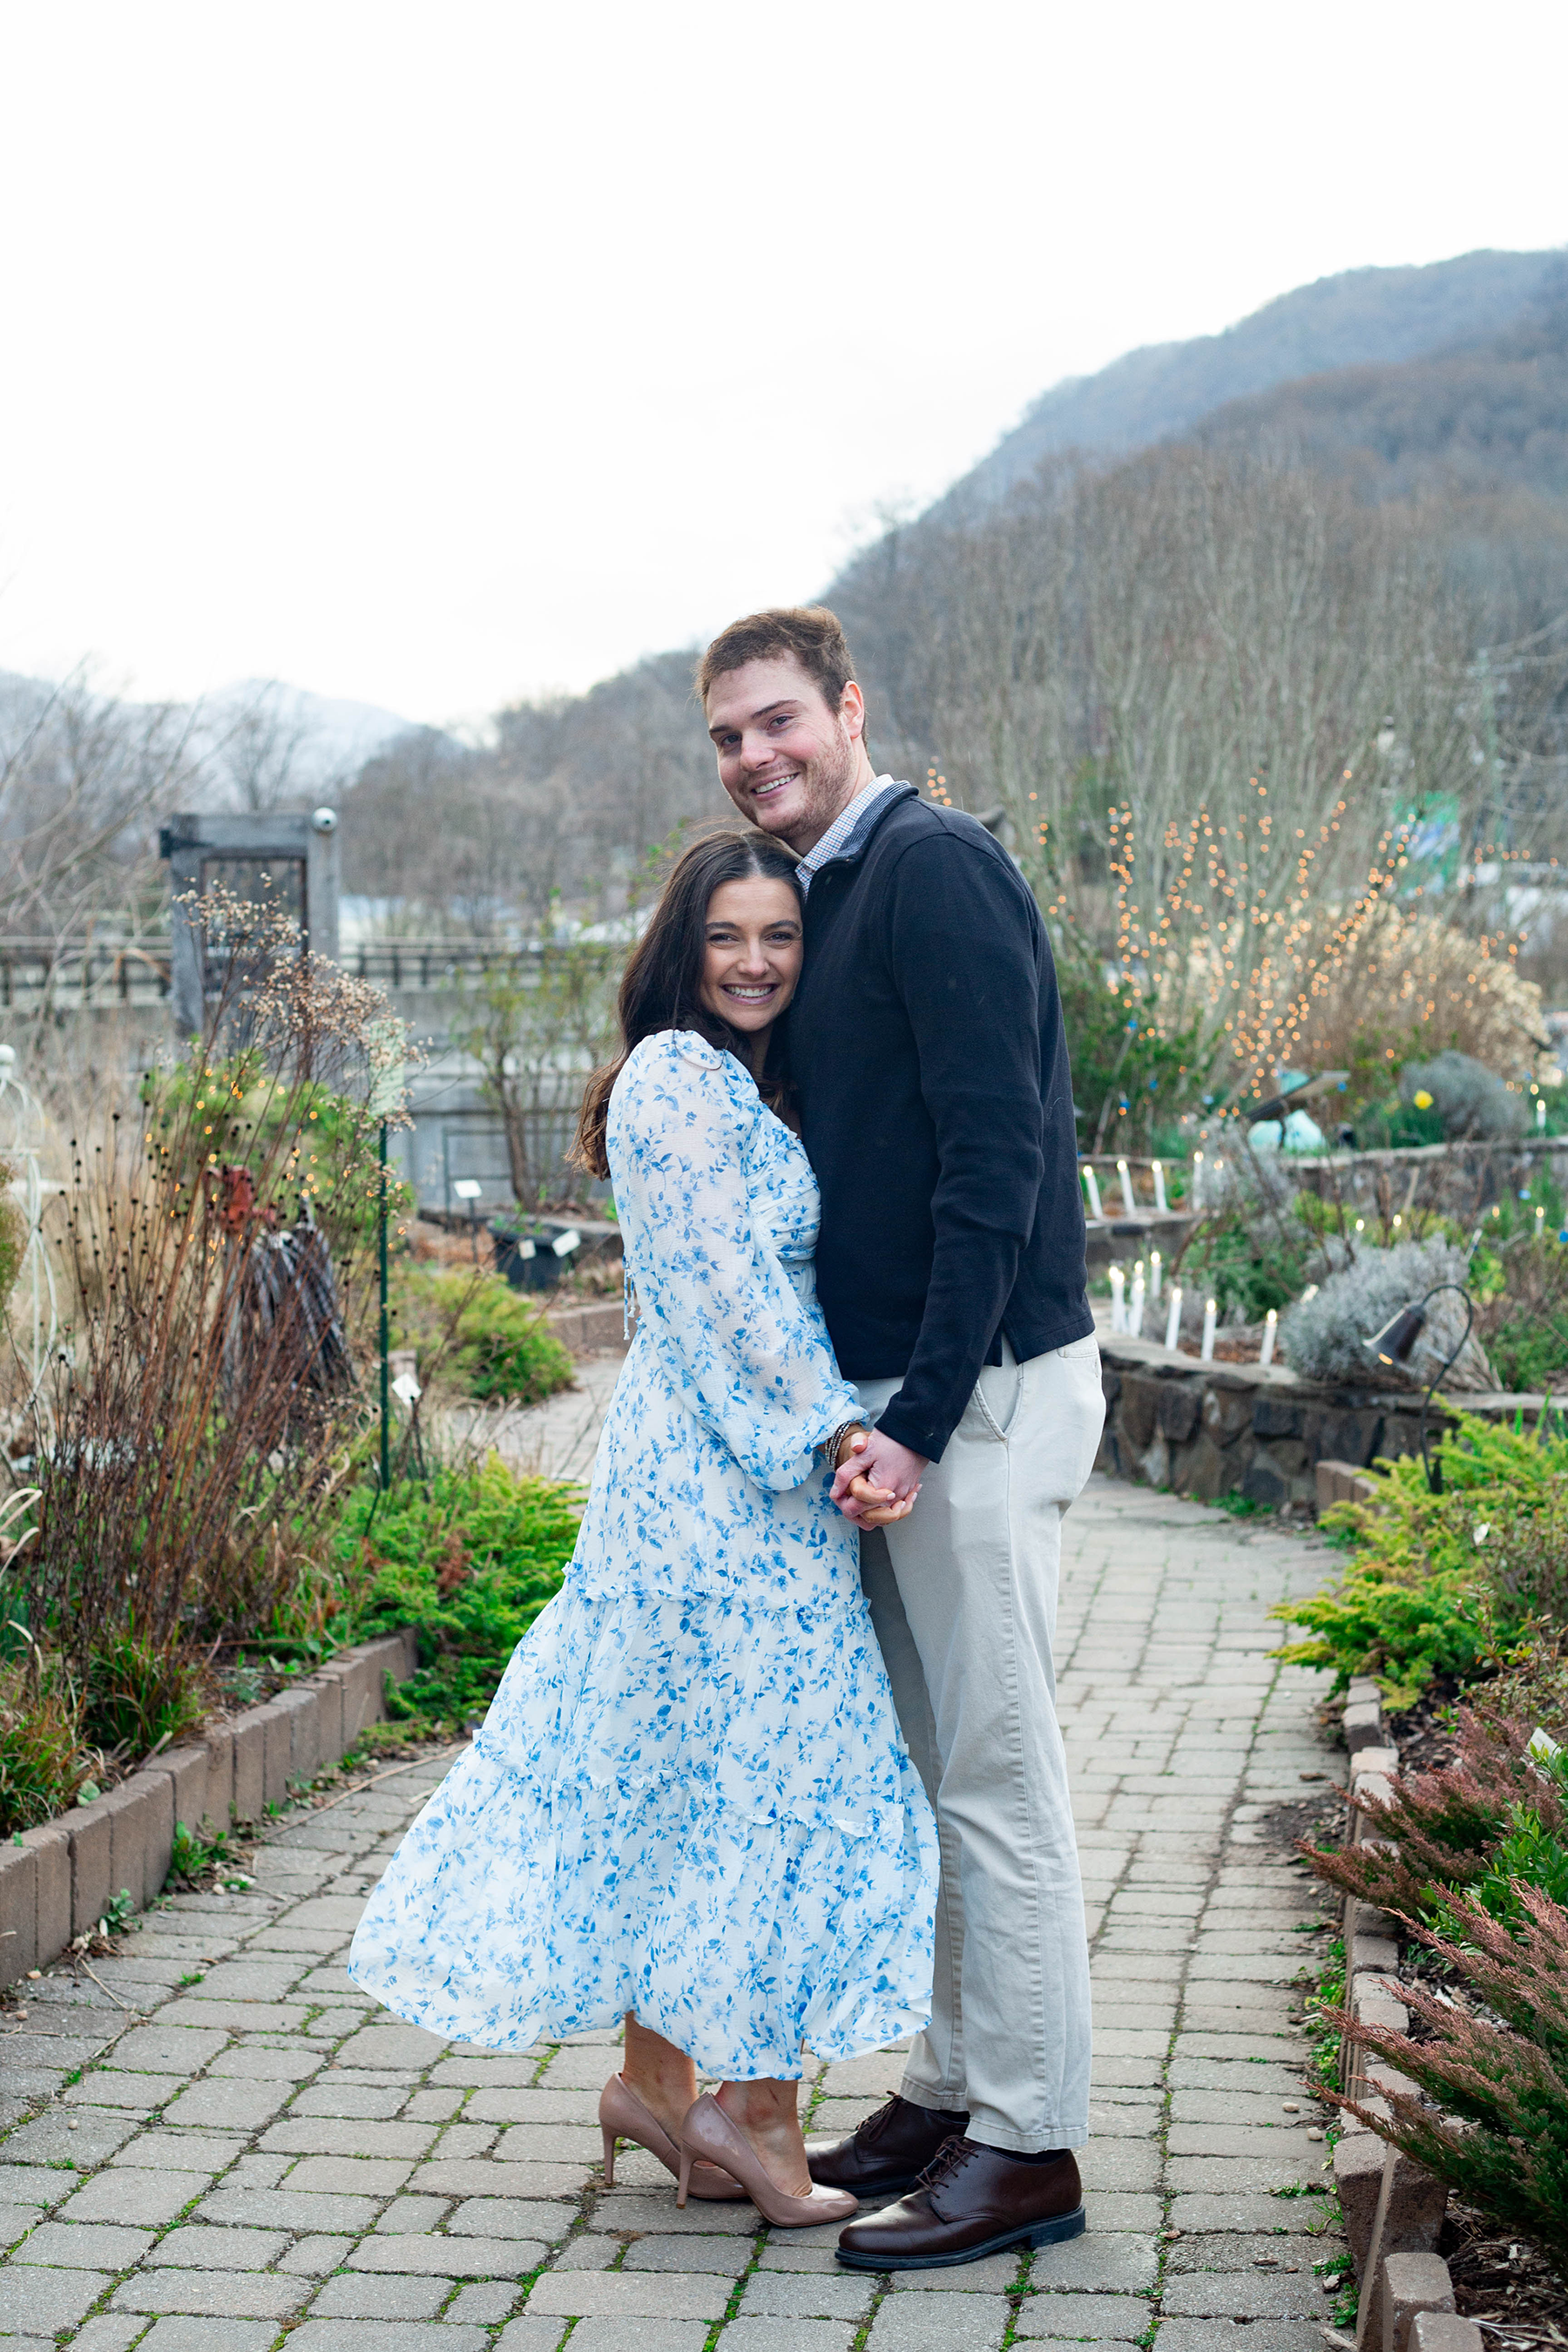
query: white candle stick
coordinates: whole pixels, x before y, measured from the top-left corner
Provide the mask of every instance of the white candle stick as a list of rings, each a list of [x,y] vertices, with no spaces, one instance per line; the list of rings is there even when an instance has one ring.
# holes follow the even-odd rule
[[[1164,1344],[1168,1349],[1176,1349],[1179,1342],[1183,1293],[1181,1286],[1177,1285],[1171,1290],[1166,1323]]]
[[[1192,1166],[1191,1206],[1195,1212],[1203,1207],[1205,1156],[1202,1150],[1194,1151]]]
[[[1120,1266],[1113,1265],[1110,1269],[1112,1306],[1111,1328],[1113,1332],[1121,1333],[1126,1330],[1126,1314],[1123,1271]]]
[[[1206,1303],[1205,1307],[1201,1347],[1201,1359],[1206,1362],[1214,1360],[1216,1322],[1216,1301],[1211,1297]]]
[[[1103,1221],[1103,1212],[1095,1171],[1090,1164],[1085,1162],[1080,1171],[1087,1192],[1089,1216],[1094,1221]]]
[[[1131,1307],[1128,1328],[1131,1336],[1138,1337],[1142,1335],[1145,1299],[1145,1283],[1142,1265],[1141,1260],[1135,1267],[1131,1291]]]
[[[1272,1363],[1276,1344],[1278,1318],[1276,1309],[1269,1308],[1267,1313],[1265,1329],[1261,1346],[1259,1360],[1260,1367]]]
[[[1160,1160],[1154,1160],[1152,1164],[1152,1171],[1157,1213],[1164,1213],[1168,1212],[1163,1165]]]
[[[1116,1163],[1124,1208],[1127,1214],[1131,1216],[1137,1214],[1137,1206],[1128,1162],[1125,1158],[1119,1158]]]
[[[1152,1303],[1158,1303],[1162,1294],[1163,1264],[1161,1253],[1157,1248],[1151,1252],[1150,1267],[1150,1296]]]
[[[1544,1133],[1546,1124],[1547,1108],[1544,1097],[1538,1097],[1536,1104],[1536,1122],[1538,1132]]]

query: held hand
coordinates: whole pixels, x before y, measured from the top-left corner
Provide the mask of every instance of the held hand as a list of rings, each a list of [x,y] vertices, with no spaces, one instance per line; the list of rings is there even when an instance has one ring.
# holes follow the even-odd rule
[[[907,1516],[918,1494],[927,1459],[874,1430],[865,1436],[857,1432],[841,1450],[841,1462],[833,1483],[832,1498],[847,1517],[863,1525],[885,1525]]]

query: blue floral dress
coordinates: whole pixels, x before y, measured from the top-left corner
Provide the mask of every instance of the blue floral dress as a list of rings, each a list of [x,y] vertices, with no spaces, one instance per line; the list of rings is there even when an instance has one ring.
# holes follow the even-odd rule
[[[398,2014],[450,2038],[500,2049],[616,2024],[628,2009],[719,2077],[795,2076],[803,2044],[826,2060],[852,2055],[918,2030],[929,2012],[937,1864],[935,1822],[903,1743],[858,1578],[857,1530],[834,1507],[815,1448],[859,1406],[837,1371],[813,1288],[818,1194],[803,1147],[763,1105],[747,1071],[691,1032],[664,1032],[634,1049],[610,1101],[607,1151],[640,1319],[603,1432],[585,1513],[563,1586],[517,1648],[482,1728],[409,1832],[365,1909],[348,1962],[353,1979]]]

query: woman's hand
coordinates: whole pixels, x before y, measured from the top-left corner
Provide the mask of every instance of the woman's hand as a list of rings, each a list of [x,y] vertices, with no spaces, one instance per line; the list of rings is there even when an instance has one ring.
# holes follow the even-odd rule
[[[881,1527],[903,1518],[910,1515],[919,1492],[918,1482],[901,1497],[892,1487],[875,1486],[868,1476],[852,1473],[855,1459],[865,1453],[870,1442],[868,1431],[858,1427],[846,1432],[837,1451],[834,1497],[844,1515],[861,1527]],[[851,1470],[846,1481],[846,1467]]]

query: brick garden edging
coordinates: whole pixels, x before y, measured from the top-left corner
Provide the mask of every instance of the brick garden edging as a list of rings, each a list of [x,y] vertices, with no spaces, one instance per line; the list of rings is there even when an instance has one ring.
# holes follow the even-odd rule
[[[1447,2208],[1448,2189],[1403,2152],[1389,2146],[1354,2116],[1342,2112],[1343,2133],[1333,2152],[1333,2176],[1360,2289],[1356,2352],[1483,2352],[1481,2329],[1456,2315],[1449,2266],[1436,2252]],[[1343,1916],[1347,2006],[1356,2020],[1407,2032],[1410,2012],[1399,1997],[1400,1948],[1396,1923],[1357,1896],[1346,1896]],[[1342,1719],[1351,1763],[1351,1842],[1364,1843],[1372,1834],[1371,1818],[1359,1801],[1366,1795],[1386,1798],[1399,1769],[1397,1750],[1386,1740],[1377,1682],[1365,1678],[1351,1682]],[[1390,2089],[1414,2092],[1413,2083],[1347,2042],[1341,2042],[1341,2084],[1373,2112],[1389,2113],[1382,2094]]]
[[[367,1725],[385,1718],[384,1676],[404,1679],[417,1666],[416,1635],[408,1630],[344,1651],[306,1680],[291,1685],[263,1704],[208,1725],[200,1741],[157,1756],[97,1800],[0,1844],[0,1986],[9,1985],[56,1958],[76,1937],[90,1930],[120,1891],[128,1888],[134,1909],[142,1910],[162,1890],[169,1868],[176,1822],[195,1832],[205,1819],[220,1828],[261,1820],[268,1804],[283,1804],[292,1784],[303,1784],[345,1752]]]

